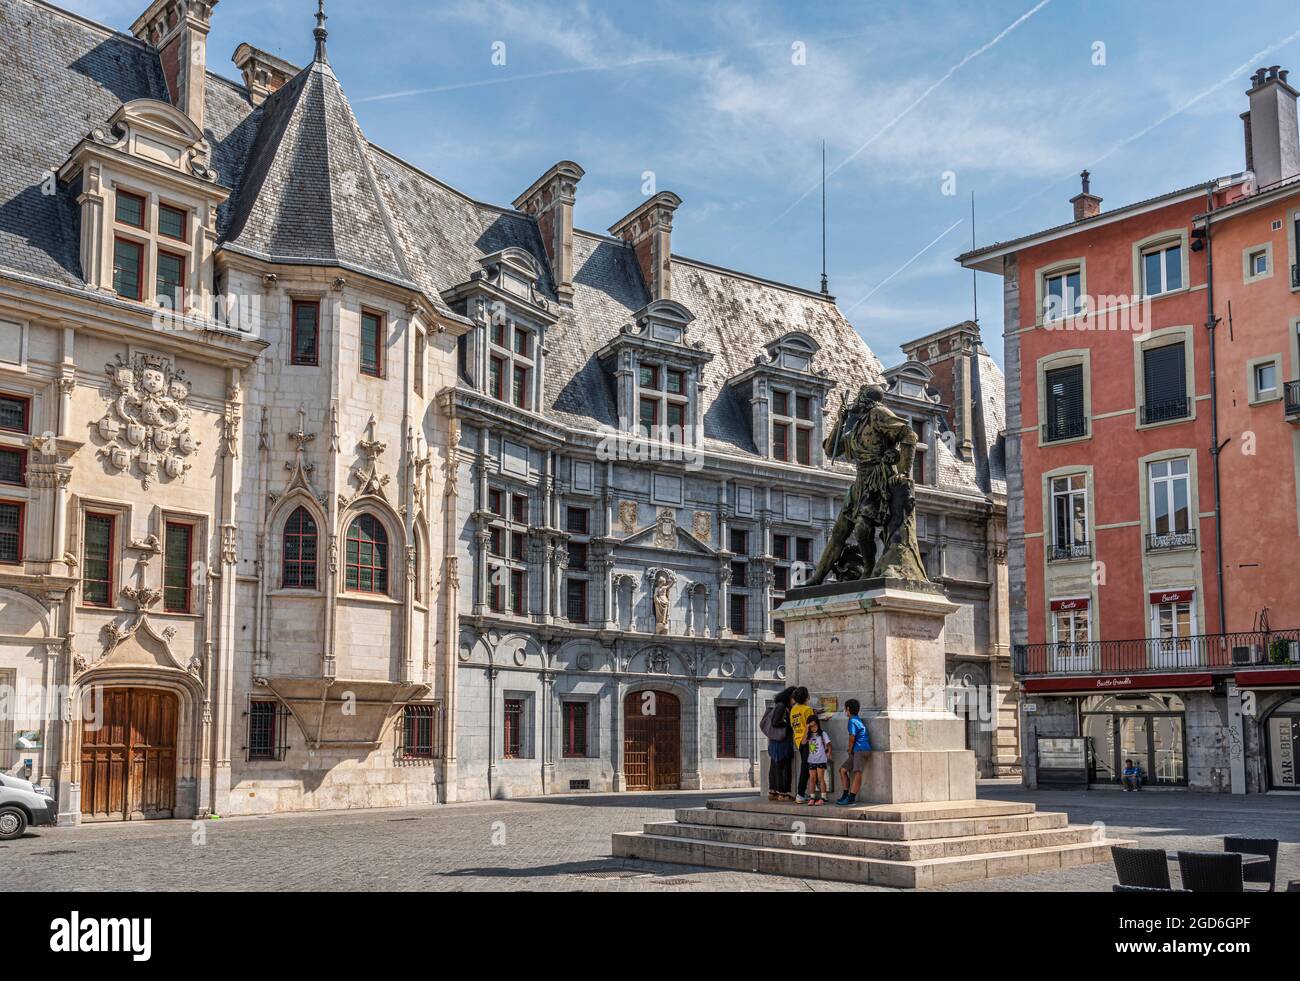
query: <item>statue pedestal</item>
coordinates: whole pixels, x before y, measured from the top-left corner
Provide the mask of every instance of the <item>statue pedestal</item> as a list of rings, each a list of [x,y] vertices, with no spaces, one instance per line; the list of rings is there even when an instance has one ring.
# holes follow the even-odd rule
[[[977,771],[974,754],[965,748],[965,723],[951,711],[948,700],[944,636],[945,618],[957,609],[934,584],[888,580],[869,580],[792,590],[774,615],[785,622],[787,680],[791,685],[808,687],[811,705],[826,719],[837,765],[844,757],[848,743],[845,704],[852,697],[860,702],[860,717],[868,727],[872,747],[858,800],[864,803],[913,803],[972,800],[975,796]]]

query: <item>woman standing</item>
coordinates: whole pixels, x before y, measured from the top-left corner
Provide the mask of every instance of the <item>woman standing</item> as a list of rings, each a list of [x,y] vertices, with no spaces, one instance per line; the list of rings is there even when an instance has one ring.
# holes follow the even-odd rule
[[[769,800],[793,801],[790,791],[794,747],[789,713],[794,687],[789,687],[778,694],[765,715],[762,728],[768,739],[769,767]]]

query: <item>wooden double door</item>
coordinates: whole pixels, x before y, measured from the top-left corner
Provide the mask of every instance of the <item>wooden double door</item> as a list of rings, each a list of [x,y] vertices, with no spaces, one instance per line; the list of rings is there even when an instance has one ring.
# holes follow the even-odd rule
[[[646,690],[628,693],[624,703],[624,750],[623,763],[625,780],[628,791],[680,789],[681,727],[680,701],[674,696],[663,692]]]
[[[102,690],[102,718],[83,722],[81,746],[81,809],[84,820],[133,820],[170,818],[174,815],[177,765],[178,698],[172,693],[146,688],[114,688]]]

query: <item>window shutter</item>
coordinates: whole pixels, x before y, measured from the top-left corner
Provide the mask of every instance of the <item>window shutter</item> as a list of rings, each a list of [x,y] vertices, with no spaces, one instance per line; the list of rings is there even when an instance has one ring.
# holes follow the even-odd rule
[[[1153,405],[1186,399],[1185,350],[1184,343],[1179,343],[1146,350],[1144,354],[1144,372],[1147,405]]]
[[[1074,434],[1077,428],[1082,435],[1080,427],[1084,412],[1083,369],[1082,364],[1050,371],[1046,375],[1049,424],[1052,428],[1054,435],[1063,436]]]

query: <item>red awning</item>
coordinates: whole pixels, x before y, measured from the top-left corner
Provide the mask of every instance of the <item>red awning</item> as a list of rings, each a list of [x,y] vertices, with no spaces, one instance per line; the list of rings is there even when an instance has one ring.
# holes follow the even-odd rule
[[[1051,602],[1051,612],[1073,611],[1078,610],[1080,611],[1089,609],[1090,599],[1086,598],[1076,598],[1072,599],[1058,599]]]
[[[1234,680],[1238,687],[1243,689],[1300,687],[1300,669],[1272,669],[1235,673]]]
[[[1023,689],[1028,692],[1062,694],[1095,694],[1118,691],[1156,692],[1169,690],[1213,689],[1213,676],[1208,673],[1185,673],[1181,674],[1142,674],[1031,679],[1022,682]]]
[[[1169,603],[1192,602],[1195,592],[1193,588],[1184,590],[1172,590],[1152,592],[1150,596],[1150,605],[1159,605]]]

